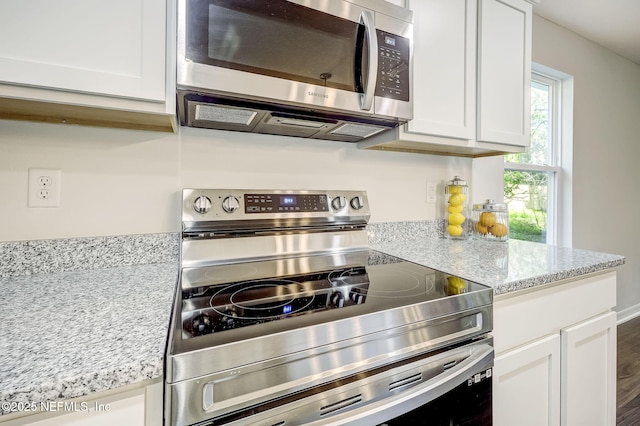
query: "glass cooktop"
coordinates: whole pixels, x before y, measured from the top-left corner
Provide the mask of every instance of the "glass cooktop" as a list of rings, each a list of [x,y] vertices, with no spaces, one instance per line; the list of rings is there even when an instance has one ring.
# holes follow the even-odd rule
[[[224,335],[227,341],[239,329],[245,329],[243,336],[256,336],[311,324],[326,322],[383,311],[450,297],[481,290],[487,287],[372,250],[359,251],[192,268],[183,268],[181,275],[181,306],[182,340],[195,339],[209,335]]]

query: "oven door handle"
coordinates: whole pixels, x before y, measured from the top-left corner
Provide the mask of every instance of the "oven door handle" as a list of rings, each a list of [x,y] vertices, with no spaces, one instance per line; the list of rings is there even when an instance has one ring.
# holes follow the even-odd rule
[[[483,344],[478,346],[472,355],[457,365],[436,376],[407,393],[401,393],[372,404],[367,405],[342,414],[333,416],[329,419],[325,419],[309,423],[310,426],[337,426],[341,425],[362,426],[370,426],[385,422],[409,412],[449,392],[475,374],[483,371],[493,366],[494,352],[493,347],[487,344]]]

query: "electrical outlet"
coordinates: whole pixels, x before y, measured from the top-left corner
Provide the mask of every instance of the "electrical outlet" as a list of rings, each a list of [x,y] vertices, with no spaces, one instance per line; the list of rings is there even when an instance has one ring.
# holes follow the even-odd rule
[[[38,185],[43,188],[47,188],[51,186],[52,182],[52,179],[50,175],[44,175],[38,177]]]
[[[436,196],[437,184],[434,182],[428,181],[427,184],[426,202],[429,204],[435,204],[436,202]]]
[[[61,177],[61,169],[37,169],[33,168],[28,170],[28,207],[60,207]]]

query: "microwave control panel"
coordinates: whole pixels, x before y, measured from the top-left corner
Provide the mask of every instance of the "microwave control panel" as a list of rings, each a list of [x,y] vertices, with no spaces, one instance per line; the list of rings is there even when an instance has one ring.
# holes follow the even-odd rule
[[[379,30],[376,30],[378,41],[378,75],[375,96],[405,101],[409,101],[410,39]]]

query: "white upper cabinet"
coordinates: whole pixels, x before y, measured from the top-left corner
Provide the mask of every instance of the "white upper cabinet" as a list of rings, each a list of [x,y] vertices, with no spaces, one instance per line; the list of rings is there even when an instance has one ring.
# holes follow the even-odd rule
[[[530,98],[532,19],[532,10],[531,5],[521,0],[481,0],[479,4],[478,55],[478,140],[520,146],[528,146],[530,137]]]
[[[475,0],[456,1],[430,0],[410,0],[407,5],[414,11],[414,79],[413,84],[414,106],[414,119],[408,123],[406,129],[408,133],[442,135],[464,139],[474,139],[476,120],[475,116],[476,80],[476,18],[477,4]]]
[[[413,84],[414,119],[397,130],[394,136],[385,135],[358,143],[363,148],[449,154],[472,157],[523,151],[529,143],[530,123],[530,84],[532,6],[527,0],[406,0],[406,6],[414,12]]]
[[[107,2],[100,0],[26,0],[18,2],[3,2],[4,6],[0,6],[0,81],[18,84],[160,101],[165,100],[165,0],[112,0]]]
[[[46,105],[72,106],[76,109],[63,108],[65,117],[71,120],[136,121],[135,113],[166,115],[165,120],[175,113],[175,102],[170,83],[173,78],[170,74],[167,23],[168,3],[173,4],[172,0],[113,0],[108,2],[96,0],[25,0],[17,2],[0,2],[0,115],[6,118],[37,117],[43,110],[55,116],[57,108]],[[100,108],[102,112],[94,112],[92,117],[79,107]],[[135,114],[126,117],[119,117],[112,112],[120,110]],[[154,121],[147,116],[139,115],[142,120]]]

